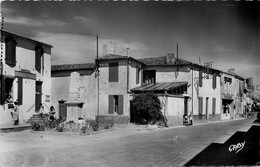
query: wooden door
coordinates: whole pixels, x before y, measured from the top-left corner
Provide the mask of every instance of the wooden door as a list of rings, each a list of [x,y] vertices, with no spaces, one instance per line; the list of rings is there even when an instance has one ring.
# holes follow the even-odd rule
[[[65,101],[59,101],[59,117],[60,117],[64,120],[66,120],[67,116],[67,105],[63,102]]]
[[[36,81],[36,85],[35,96],[35,111],[38,113],[40,109],[40,105],[42,102],[42,82],[40,81]]]

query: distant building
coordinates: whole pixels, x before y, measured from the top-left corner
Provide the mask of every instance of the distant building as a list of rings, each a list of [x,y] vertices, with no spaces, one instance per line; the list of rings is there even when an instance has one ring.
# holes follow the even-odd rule
[[[10,112],[12,109],[12,103],[17,100],[19,104],[19,117],[20,123],[24,123],[35,113],[39,112],[40,103],[42,103],[45,108],[48,112],[51,102],[51,56],[51,52],[52,46],[32,39],[3,30],[1,32],[1,36],[3,48],[1,57],[2,61],[1,76],[1,88],[0,125],[9,125],[13,124],[12,118]]]

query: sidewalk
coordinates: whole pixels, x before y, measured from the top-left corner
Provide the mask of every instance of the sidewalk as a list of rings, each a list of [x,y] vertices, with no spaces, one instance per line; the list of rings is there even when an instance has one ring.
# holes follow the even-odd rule
[[[1,125],[0,130],[1,134],[3,131],[4,133],[11,132],[21,131],[24,130],[31,129],[31,124],[24,123],[22,124],[16,125],[6,126],[2,126]]]
[[[234,121],[230,121],[199,124],[192,126],[178,126],[168,128],[154,129],[150,126],[139,126],[131,124],[127,125],[115,125],[114,130],[84,136],[66,135],[57,135],[57,133],[51,133],[41,132],[33,133],[29,130],[15,133],[4,133],[0,134],[0,144],[1,146],[0,155],[3,161],[2,166],[11,160],[14,160],[14,166],[23,166],[16,163],[17,159],[24,166],[30,166],[29,164],[41,166],[113,166],[117,167],[126,166],[182,166],[212,143],[225,143],[232,135],[238,131],[247,131],[253,124],[254,118],[249,119],[242,119]]]

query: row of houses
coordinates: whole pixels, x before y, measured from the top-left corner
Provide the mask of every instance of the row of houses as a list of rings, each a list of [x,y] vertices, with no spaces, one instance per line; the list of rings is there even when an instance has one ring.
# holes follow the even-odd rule
[[[161,102],[162,108],[162,112],[167,119],[168,125],[177,125],[182,124],[183,114],[192,115],[194,123],[227,119],[235,119],[241,117],[245,114],[245,106],[249,101],[247,95],[246,83],[244,78],[235,74],[233,70],[226,72],[220,70],[194,63],[178,58],[173,54],[161,57],[143,58],[139,59],[129,56],[110,54],[103,55],[93,63],[61,65],[55,65],[51,66],[51,50],[52,46],[41,42],[37,41],[12,33],[6,31],[2,31],[2,46],[3,50],[1,72],[2,79],[1,86],[1,124],[13,123],[8,106],[8,99],[18,100],[20,107],[20,121],[25,122],[34,114],[39,112],[39,106],[41,102],[47,111],[51,105],[56,109],[56,116],[69,120],[75,120],[81,117],[88,119],[94,119],[98,116],[109,116],[114,118],[115,123],[124,123],[135,122],[135,115],[131,105],[131,101],[136,94],[151,92],[157,94]]]

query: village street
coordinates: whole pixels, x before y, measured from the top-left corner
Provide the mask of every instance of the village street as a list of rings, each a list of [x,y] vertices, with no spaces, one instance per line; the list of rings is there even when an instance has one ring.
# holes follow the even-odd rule
[[[13,166],[15,167],[20,166],[70,166],[115,166],[119,167],[124,166],[180,166],[185,164],[210,144],[213,143],[223,143],[237,131],[247,131],[253,124],[255,118],[243,119],[197,125],[186,127],[183,126],[165,129],[147,130],[133,126],[118,126],[114,130],[87,136],[69,135],[40,132],[32,132],[28,130],[20,132],[1,133],[1,137],[0,144],[1,148],[0,153],[0,167]]]

